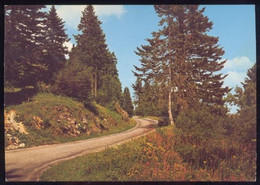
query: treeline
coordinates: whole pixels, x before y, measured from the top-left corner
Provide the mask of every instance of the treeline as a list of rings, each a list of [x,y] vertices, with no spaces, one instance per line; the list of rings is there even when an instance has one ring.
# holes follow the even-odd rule
[[[5,86],[24,88],[28,86],[32,86],[40,90],[76,98],[82,101],[89,102],[93,101],[111,108],[115,102],[119,102],[127,112],[131,115],[133,114],[133,108],[129,91],[127,87],[122,91],[117,69],[116,67],[117,61],[115,54],[109,51],[108,47],[105,42],[105,35],[101,27],[101,23],[96,16],[92,5],[87,5],[82,14],[81,20],[78,26],[79,34],[74,35],[76,42],[76,46],[69,52],[65,44],[70,40],[65,32],[64,26],[65,22],[58,16],[54,6],[51,7],[49,12],[42,11],[47,6],[39,5],[9,5],[5,7],[5,68]],[[66,60],[66,55],[70,57]]]
[[[148,39],[148,44],[137,48],[136,54],[140,57],[141,67],[135,66],[134,74],[137,78],[133,87],[135,91],[135,97],[134,102],[136,107],[135,111],[137,115],[150,115],[167,117],[170,123],[174,125],[176,136],[176,141],[174,150],[178,152],[184,161],[189,163],[194,169],[205,168],[212,171],[212,176],[214,176],[214,170],[222,169],[222,173],[227,173],[228,178],[233,174],[242,175],[246,174],[252,178],[255,176],[256,164],[256,63],[248,72],[245,80],[242,84],[243,88],[237,87],[234,94],[230,93],[231,89],[227,87],[223,87],[223,81],[226,76],[219,71],[223,68],[226,61],[222,59],[224,52],[223,48],[219,46],[217,37],[209,36],[208,31],[212,29],[213,23],[209,21],[208,17],[203,15],[205,8],[200,9],[198,5],[155,5],[154,7],[156,12],[161,19],[159,23],[161,27],[158,31],[152,33],[153,37]],[[230,114],[228,109],[227,104],[232,104],[238,106],[237,114]]]

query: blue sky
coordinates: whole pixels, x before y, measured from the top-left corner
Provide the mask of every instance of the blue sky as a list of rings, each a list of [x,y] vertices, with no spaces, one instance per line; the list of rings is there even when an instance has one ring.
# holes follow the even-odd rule
[[[123,88],[127,86],[133,95],[133,92],[131,86],[136,80],[131,70],[134,70],[133,65],[140,65],[139,58],[134,52],[138,46],[139,47],[143,44],[148,44],[145,40],[147,38],[151,38],[151,33],[159,28],[158,26],[159,18],[155,12],[152,5],[99,5],[94,7],[99,19],[101,20],[102,24],[101,26],[106,36],[106,41],[111,52],[115,52],[118,62],[117,66],[119,73],[119,77]],[[254,5],[201,5],[200,8],[206,7],[204,15],[208,16],[209,20],[213,22],[213,28],[208,34],[219,37],[219,45],[224,48],[225,52],[223,59],[227,59],[227,63],[221,72],[228,75],[223,84],[231,87],[240,86],[246,75],[248,69],[256,62],[255,19],[255,9]],[[85,5],[61,5],[56,7],[58,15],[65,21],[65,27],[71,40],[67,45],[70,47],[75,43],[73,35],[78,33],[77,26],[82,15],[81,11],[84,9]]]

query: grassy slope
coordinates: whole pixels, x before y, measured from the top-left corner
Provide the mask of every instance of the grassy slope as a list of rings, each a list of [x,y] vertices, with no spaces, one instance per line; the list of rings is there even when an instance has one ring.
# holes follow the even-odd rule
[[[147,136],[139,138],[133,141],[126,143],[115,148],[111,148],[101,152],[90,154],[70,160],[61,163],[52,167],[43,173],[41,180],[46,181],[118,181],[122,181],[163,180],[178,180],[178,175],[165,177],[161,174],[166,172],[160,170],[157,166],[167,166],[166,161],[167,158],[164,158],[165,148],[160,147],[159,144],[162,140],[160,133],[166,134],[167,129],[163,128],[159,128],[156,133],[152,133]],[[174,152],[168,152],[168,160],[172,160],[172,164],[182,168],[183,164],[178,154]],[[158,168],[154,171],[151,171],[155,166]]]
[[[99,105],[95,105],[99,114],[97,115],[85,108],[83,104],[70,98],[66,97],[62,97],[47,93],[40,93],[32,98],[32,101],[28,102],[23,102],[22,104],[14,106],[10,106],[5,108],[6,112],[10,110],[15,110],[17,114],[16,120],[23,123],[30,134],[26,135],[18,132],[10,132],[11,135],[18,137],[21,143],[25,143],[25,147],[45,144],[58,143],[72,141],[94,137],[123,131],[129,129],[135,125],[135,121],[131,120],[128,122],[124,121],[120,115]],[[74,135],[67,134],[61,132],[62,128],[70,124],[67,119],[61,119],[60,114],[68,114],[76,120],[80,128],[79,128],[80,134]],[[32,118],[36,116],[43,120],[43,124],[48,126],[41,129],[36,129]],[[100,124],[103,124],[109,130],[103,130],[100,128]],[[86,117],[87,123],[82,123],[82,117]],[[82,126],[86,127],[86,132],[81,129]]]
[[[246,175],[247,171],[235,171],[229,168],[231,167],[224,164],[220,166],[214,171],[207,169],[207,163],[204,167],[196,168],[190,163],[184,162],[179,153],[175,151],[174,146],[178,139],[178,134],[172,126],[166,126],[168,127],[158,128],[157,131],[146,136],[124,144],[114,148],[107,149],[101,152],[90,154],[66,161],[53,166],[42,174],[41,180],[46,181],[224,181],[252,181],[254,177]],[[232,159],[232,162],[240,164],[242,158],[238,159]],[[186,147],[184,143],[182,147]]]

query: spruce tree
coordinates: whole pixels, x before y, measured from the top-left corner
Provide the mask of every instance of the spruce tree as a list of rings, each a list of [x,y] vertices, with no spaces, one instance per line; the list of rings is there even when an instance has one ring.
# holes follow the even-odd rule
[[[128,88],[129,87],[125,87],[123,94],[123,103],[122,108],[130,115],[128,116],[133,116],[133,107],[134,109],[132,102],[130,92]]]
[[[255,146],[256,132],[256,83],[256,64],[254,64],[254,66],[248,70],[247,75],[244,82],[242,84],[244,89],[240,88],[236,88],[235,100],[235,104],[239,107],[238,112],[239,120],[238,118],[239,126],[239,136],[242,142],[246,143],[250,143],[251,147],[255,150]]]
[[[134,103],[137,107],[141,99],[142,91],[142,82],[140,77],[138,75],[135,83],[135,84],[132,85],[132,87],[134,91]]]
[[[223,49],[217,46],[218,38],[206,35],[206,32],[212,29],[213,22],[209,22],[208,18],[203,15],[204,9],[199,10],[197,5],[155,5],[155,11],[161,19],[159,24],[162,28],[157,32],[153,32],[153,39],[147,39],[149,45],[142,45],[141,48],[137,48],[136,54],[140,56],[142,67],[135,66],[136,71],[135,75],[153,82],[156,82],[160,87],[161,94],[168,93],[168,115],[171,124],[174,124],[172,112],[172,108],[176,107],[179,112],[190,107],[199,101],[211,106],[213,105],[220,106],[224,104],[223,100],[223,95],[229,91],[228,87],[222,88],[224,76],[216,73],[224,67],[225,61],[221,61],[221,57],[224,53]],[[174,99],[175,105],[171,105]]]
[[[97,102],[103,105],[108,106],[111,108],[115,102],[120,102],[118,103],[122,104],[122,96],[121,83],[118,76],[118,71],[116,67],[117,61],[117,59],[114,53],[108,53],[110,54],[108,60],[104,64],[102,69],[100,72],[100,83],[99,87],[98,92]]]
[[[64,43],[69,41],[67,34],[66,35],[64,27],[64,23],[62,20],[57,14],[54,6],[53,4],[47,15],[47,30],[45,39],[46,38],[43,62],[45,62],[48,68],[48,70],[44,75],[50,77],[44,79],[47,80],[60,70],[63,65],[65,64],[66,60],[65,55],[68,54],[68,49],[64,44]]]
[[[44,38],[46,23],[46,16],[44,12],[39,11],[46,6],[40,5],[9,5],[5,7],[5,49],[4,61],[5,63],[5,81],[12,83],[12,85],[19,87],[24,87],[28,85],[35,85],[39,78],[38,74],[45,72],[47,70],[46,65],[43,64],[41,59],[43,54],[44,42],[45,38]]]
[[[88,66],[93,68],[93,81],[91,87],[94,98],[97,99],[98,87],[99,81],[101,78],[102,70],[104,67],[105,63],[111,60],[107,46],[105,43],[105,36],[101,28],[101,23],[95,14],[94,9],[92,5],[87,5],[82,14],[80,24],[78,25],[78,29],[81,33],[74,36],[77,43],[77,46],[73,50],[73,54],[70,56],[78,56],[81,61]]]

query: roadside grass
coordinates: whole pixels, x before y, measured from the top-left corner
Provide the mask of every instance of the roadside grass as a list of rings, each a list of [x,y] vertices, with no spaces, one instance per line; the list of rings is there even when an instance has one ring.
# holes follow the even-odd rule
[[[40,179],[42,181],[113,181],[117,180],[122,181],[128,180],[127,176],[126,176],[131,167],[141,161],[142,155],[142,150],[144,143],[144,138],[141,138],[136,141],[132,141],[118,146],[114,148],[108,148],[103,151],[97,153],[93,153],[60,163],[52,167],[44,172]]]
[[[244,154],[242,154],[236,158],[219,159],[221,165],[216,169],[214,171],[207,167],[207,162],[204,162],[201,167],[195,166],[189,162],[185,162],[181,154],[175,150],[175,145],[181,144],[180,136],[177,129],[172,126],[167,126],[165,127],[157,128],[155,132],[115,147],[106,149],[100,152],[90,154],[72,159],[58,164],[51,167],[44,172],[40,178],[41,181],[248,181],[252,181],[254,178],[246,170],[242,171],[236,170],[230,166],[230,163],[240,165],[247,168],[246,161],[242,161]],[[183,148],[188,147],[187,143],[183,144]],[[192,151],[196,156],[196,150]]]
[[[25,101],[18,105],[14,105],[5,107],[5,111],[8,112],[11,110],[15,110],[18,113],[15,119],[17,122],[21,122],[25,125],[28,135],[20,133],[17,131],[10,133],[13,136],[18,137],[21,143],[25,143],[25,147],[37,146],[47,144],[61,143],[92,138],[125,131],[135,126],[136,122],[131,119],[128,121],[123,120],[122,116],[117,113],[110,110],[100,105],[94,105],[97,109],[100,115],[95,115],[94,113],[84,107],[84,104],[73,99],[68,97],[58,96],[48,93],[38,93],[28,101]],[[71,114],[73,118],[75,118],[80,127],[86,126],[88,133],[82,131],[79,135],[70,135],[62,133],[61,128],[70,124],[66,120],[62,121],[60,117],[61,111]],[[33,123],[34,117],[38,117],[42,119],[44,128],[37,129]],[[83,124],[81,121],[83,116],[86,116],[88,122]],[[106,131],[99,128],[100,123],[106,126]],[[7,142],[4,144],[7,145]]]
[[[160,118],[161,117],[151,116],[146,116],[145,118],[156,120],[158,121]]]

